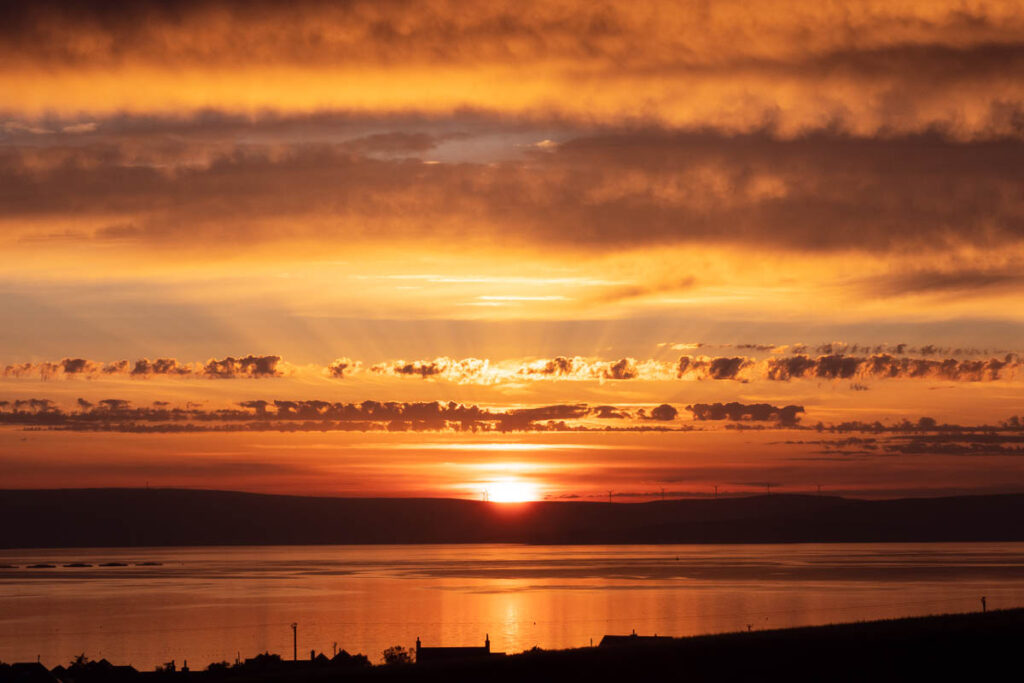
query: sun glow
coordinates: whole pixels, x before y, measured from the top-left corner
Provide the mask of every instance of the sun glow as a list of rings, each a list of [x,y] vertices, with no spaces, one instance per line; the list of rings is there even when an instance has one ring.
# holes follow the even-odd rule
[[[485,489],[488,501],[501,503],[517,503],[534,501],[539,499],[539,488],[532,483],[512,478],[493,481],[486,484]]]

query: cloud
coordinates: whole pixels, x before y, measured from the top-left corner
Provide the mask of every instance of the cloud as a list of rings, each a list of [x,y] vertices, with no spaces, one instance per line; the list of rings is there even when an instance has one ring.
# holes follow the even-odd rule
[[[413,375],[425,378],[441,374],[447,366],[447,360],[441,360],[429,362],[409,362],[399,361],[392,365],[388,370],[392,373],[398,375]]]
[[[741,379],[740,372],[754,365],[751,359],[744,357],[696,357],[685,355],[680,357],[676,366],[676,374],[678,378],[712,379],[717,380],[734,380]]]
[[[598,252],[614,246],[657,247],[664,245],[749,246],[799,253],[851,250],[897,255],[909,246],[933,253],[959,246],[988,250],[1019,245],[1024,238],[1024,202],[1012,190],[1024,181],[1024,140],[962,142],[933,134],[863,140],[829,132],[782,140],[763,130],[743,135],[724,135],[708,131],[675,133],[652,130],[582,131],[555,150],[523,158],[426,165],[418,159],[372,157],[370,148],[355,150],[346,143],[240,142],[233,138],[170,148],[157,140],[141,142],[118,139],[93,145],[12,145],[0,152],[0,183],[9,190],[0,197],[0,213],[17,224],[23,246],[56,234],[39,219],[74,214],[86,223],[118,226],[83,230],[81,239],[98,242],[129,241],[139,249],[201,244],[217,248],[228,238],[245,250],[271,243],[294,249],[306,239],[339,240],[351,245],[381,245],[399,241],[525,246],[559,251]],[[994,258],[936,277],[927,271],[856,281],[854,287],[873,296],[925,291],[950,291],[950,280],[958,292],[1020,287],[1019,269]],[[693,288],[694,275],[665,279],[652,275],[652,282],[607,289],[594,299],[594,305]],[[557,226],[587,225],[587,240]]]
[[[159,358],[152,361],[145,359],[140,359],[135,362],[130,373],[132,377],[144,377],[156,375],[167,376],[182,376],[191,375],[192,372],[190,368],[180,365],[177,360],[166,358]]]
[[[453,402],[380,402],[342,403],[317,400],[246,400],[231,408],[208,409],[192,404],[177,408],[162,400],[148,406],[135,406],[126,399],[104,399],[94,403],[79,399],[74,410],[63,410],[53,400],[32,398],[0,402],[0,424],[30,428],[78,431],[114,431],[147,433],[229,431],[415,431],[494,432],[574,431],[662,431],[671,428],[647,422],[670,422],[676,418],[676,408],[666,404],[634,412],[613,406],[590,406],[584,403],[501,408],[490,408]],[[594,422],[599,420],[630,421],[623,425]]]
[[[692,413],[694,420],[703,421],[711,420],[750,421],[762,422],[767,421],[774,421],[784,425],[795,425],[799,420],[799,414],[805,412],[803,406],[790,405],[779,407],[768,404],[743,404],[736,402],[706,404],[700,403],[686,406],[686,410]]]
[[[281,357],[276,355],[248,355],[239,357],[212,358],[203,363],[182,363],[173,358],[139,359],[131,364],[125,359],[108,363],[80,358],[68,358],[55,362],[30,362],[10,364],[0,369],[0,376],[10,378],[23,378],[37,375],[42,379],[86,377],[91,378],[117,376],[121,375],[133,378],[165,377],[223,379],[247,378],[251,379],[280,377],[284,375]]]
[[[325,374],[329,377],[340,379],[358,372],[362,367],[362,363],[358,362],[346,357],[336,359],[329,364],[325,370]]]
[[[595,406],[590,409],[591,414],[595,417],[601,419],[626,419],[631,417],[630,411],[609,405],[603,405],[601,406]]]
[[[624,285],[608,288],[591,298],[600,303],[612,303],[631,300],[653,295],[674,293],[695,288],[698,283],[697,278],[692,276],[661,279],[642,284]]]
[[[474,358],[456,359],[445,357],[439,357],[431,360],[415,360],[411,361],[399,360],[376,364],[370,367],[371,373],[401,377],[417,377],[421,379],[442,379],[459,383],[490,383],[493,379],[489,369],[489,361]]]
[[[973,425],[942,424],[930,417],[922,417],[915,421],[905,420],[892,424],[851,422],[835,425],[818,425],[814,428],[821,432],[842,433],[870,433],[874,436],[854,436],[815,440],[786,441],[782,445],[820,445],[819,455],[849,457],[889,457],[900,455],[984,456],[1024,456],[1024,437],[1021,419],[1014,416],[1000,425]]]
[[[655,360],[638,360],[630,358],[608,361],[590,358],[558,356],[550,359],[493,361],[487,359],[438,357],[430,360],[401,360],[379,363],[370,367],[370,372],[382,375],[442,380],[463,384],[492,384],[520,382],[526,380],[601,381],[656,380],[670,379],[672,375],[671,365]]]
[[[926,379],[965,382],[1012,381],[1021,378],[1022,355],[1009,351],[998,357],[977,357],[989,351],[968,347],[850,344],[835,342],[819,345],[816,350],[829,352],[813,357],[805,353],[781,354],[778,349],[801,349],[805,346],[772,347],[768,357],[683,355],[676,362],[653,359],[624,358],[608,360],[578,356],[558,356],[550,358],[498,360],[441,356],[430,359],[384,361],[368,366],[372,375],[482,386],[541,381],[586,382],[650,382],[726,380],[745,382],[811,379],[826,380],[851,380],[850,389],[865,390],[867,380],[913,380]],[[173,358],[139,359],[133,363],[124,360],[108,363],[73,357],[57,361],[13,363],[0,368],[0,377],[10,378],[71,379],[81,377],[92,379],[122,376],[131,378],[236,379],[275,378],[309,370],[334,379],[350,378],[363,371],[364,362],[345,357],[336,359],[323,367],[295,368],[277,355],[249,355],[186,363]],[[915,352],[917,356],[897,356],[879,349]],[[877,351],[871,355],[847,355],[844,351]]]
[[[772,358],[766,361],[766,375],[769,380],[786,381],[799,378],[844,379],[939,379],[952,381],[975,382],[1014,379],[1021,367],[1021,358],[1016,354],[1010,353],[1001,358],[977,359],[965,359],[949,358],[942,359],[903,357],[882,353],[868,357],[848,356],[841,354],[822,355],[815,358],[800,354],[788,357]]]
[[[285,109],[307,111],[325,108],[380,111],[486,109],[500,114],[621,123],[639,119],[668,125],[743,131],[770,123],[786,133],[831,128],[863,134],[949,129],[966,136],[1019,131],[1024,20],[1013,2],[966,6],[957,0],[934,0],[928,3],[844,4],[841,8],[768,0],[753,5],[736,0],[671,4],[650,0],[610,5],[585,2],[488,2],[470,6],[445,0],[409,3],[352,2],[238,3],[227,0],[121,3],[116,13],[99,2],[44,1],[5,6],[0,39],[0,88],[20,95],[4,103],[17,111],[129,111]]]
[[[625,380],[638,378],[639,374],[633,359],[622,359],[609,365],[602,373],[603,378],[615,380]]]
[[[250,355],[237,358],[230,356],[221,360],[211,359],[204,365],[201,371],[202,375],[210,378],[225,379],[242,377],[247,378],[279,377],[284,374],[278,368],[282,357],[276,355],[256,356]]]
[[[678,416],[678,411],[675,407],[668,404],[661,404],[651,410],[649,419],[660,421],[670,421],[675,420]]]
[[[859,279],[856,284],[865,292],[883,296],[928,295],[945,296],[984,295],[999,291],[1016,290],[1024,286],[1024,273],[1020,262],[1008,266],[997,264],[987,268],[971,267],[955,269],[917,269]]]

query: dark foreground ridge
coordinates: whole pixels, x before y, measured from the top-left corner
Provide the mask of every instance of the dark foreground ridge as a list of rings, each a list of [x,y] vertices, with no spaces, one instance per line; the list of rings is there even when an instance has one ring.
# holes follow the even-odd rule
[[[778,495],[702,500],[675,500],[640,503],[550,502],[503,504],[451,499],[345,498],[285,496],[218,491],[163,489],[66,489],[58,490],[0,490],[0,548],[218,545],[382,544],[387,543],[538,543],[542,544],[884,542],[1024,541],[1024,494],[888,500],[860,500],[826,496]]]
[[[1024,631],[1024,608],[983,613],[946,615],[812,627],[679,638],[620,638],[616,645],[556,651],[536,650],[509,656],[471,656],[461,659],[370,666],[365,657],[342,652],[332,661],[321,654],[312,660],[289,662],[275,655],[262,655],[233,666],[215,664],[204,670],[181,670],[172,664],[153,672],[143,672],[102,661],[48,669],[33,662],[0,667],[0,683],[261,683],[352,681],[621,681],[672,679],[721,683],[725,681],[824,681],[1009,680],[1020,678],[1019,644]]]

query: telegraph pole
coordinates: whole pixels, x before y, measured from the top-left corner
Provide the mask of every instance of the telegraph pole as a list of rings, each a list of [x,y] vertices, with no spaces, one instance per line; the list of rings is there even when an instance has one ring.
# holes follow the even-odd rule
[[[293,661],[297,661],[297,623],[294,622],[290,625],[293,632]]]

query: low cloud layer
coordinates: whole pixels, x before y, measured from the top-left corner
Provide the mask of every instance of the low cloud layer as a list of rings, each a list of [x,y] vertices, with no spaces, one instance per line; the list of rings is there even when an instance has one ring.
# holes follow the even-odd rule
[[[247,400],[231,408],[209,409],[196,406],[172,407],[168,402],[156,402],[148,406],[135,406],[125,399],[106,399],[93,403],[80,398],[74,410],[65,409],[51,399],[29,398],[0,401],[0,424],[35,429],[79,431],[153,432],[282,431],[442,431],[467,432],[614,431],[655,431],[688,429],[686,425],[677,424],[678,410],[668,403],[646,408],[560,404],[531,407],[492,408],[453,402],[380,402],[342,403],[314,400]]]
[[[167,377],[174,378],[229,379],[252,379],[282,377],[284,373],[281,357],[274,355],[248,355],[237,357],[228,357],[196,363],[183,363],[174,358],[138,359],[133,363],[123,360],[106,363],[79,358],[68,358],[53,362],[29,362],[5,365],[0,371],[0,376],[7,378],[22,378],[37,377],[44,380],[59,378],[69,379],[78,377],[93,378],[116,376],[125,376],[133,378]]]
[[[628,358],[605,360],[575,356],[559,356],[545,359],[492,361],[488,359],[439,357],[431,359],[390,361],[368,365],[348,357],[337,358],[326,366],[301,368],[334,380],[357,381],[366,376],[437,381],[471,385],[492,385],[550,381],[614,383],[632,381],[726,381],[857,380],[848,386],[859,391],[870,387],[861,382],[871,380],[937,380],[961,382],[1012,381],[1023,377],[1021,355],[1009,352],[1000,357],[978,358],[979,349],[954,349],[962,357],[935,357],[950,350],[928,345],[913,348],[920,356],[899,356],[884,352],[865,356],[830,351],[866,351],[868,346],[825,344],[817,347],[824,355],[810,356],[803,345],[776,348],[802,352],[785,355],[772,348],[769,357],[684,355],[675,361]],[[119,377],[138,378],[159,377],[213,379],[248,379],[277,378],[300,371],[277,355],[250,355],[189,363],[167,358],[106,362],[70,357],[59,361],[14,363],[0,368],[0,377],[54,379]],[[896,345],[893,350],[901,350],[907,345]]]
[[[321,432],[525,433],[530,432],[598,433],[633,432],[690,432],[714,429],[773,431],[802,435],[786,441],[766,442],[793,461],[843,460],[928,456],[965,457],[1024,457],[1024,416],[1015,416],[994,424],[965,425],[945,423],[930,417],[881,422],[801,423],[804,407],[795,405],[748,404],[736,402],[686,405],[692,421],[680,417],[679,409],[670,404],[640,407],[567,403],[531,406],[491,407],[453,402],[393,402],[369,401],[346,403],[315,400],[247,400],[226,408],[208,408],[191,404],[180,406],[161,400],[142,407],[124,399],[78,400],[72,408],[42,397],[0,401],[0,427],[31,431],[110,432],[120,433]]]
[[[1024,456],[1024,417],[1014,416],[997,424],[981,425],[964,425],[943,423],[929,417],[886,424],[880,423],[850,422],[828,425],[820,423],[810,428],[823,434],[843,436],[830,438],[784,441],[780,445],[795,446],[810,446],[818,448],[817,457],[847,459],[862,457],[911,456]]]
[[[1021,358],[1015,354],[1008,354],[1002,358],[990,358],[986,360],[974,360],[895,357],[889,354],[881,354],[865,357],[832,354],[815,357],[799,354],[789,357],[769,359],[766,363],[765,371],[767,379],[784,381],[803,378],[812,378],[832,380],[841,379],[935,379],[952,381],[977,382],[1013,379],[1019,376],[1021,368]]]

